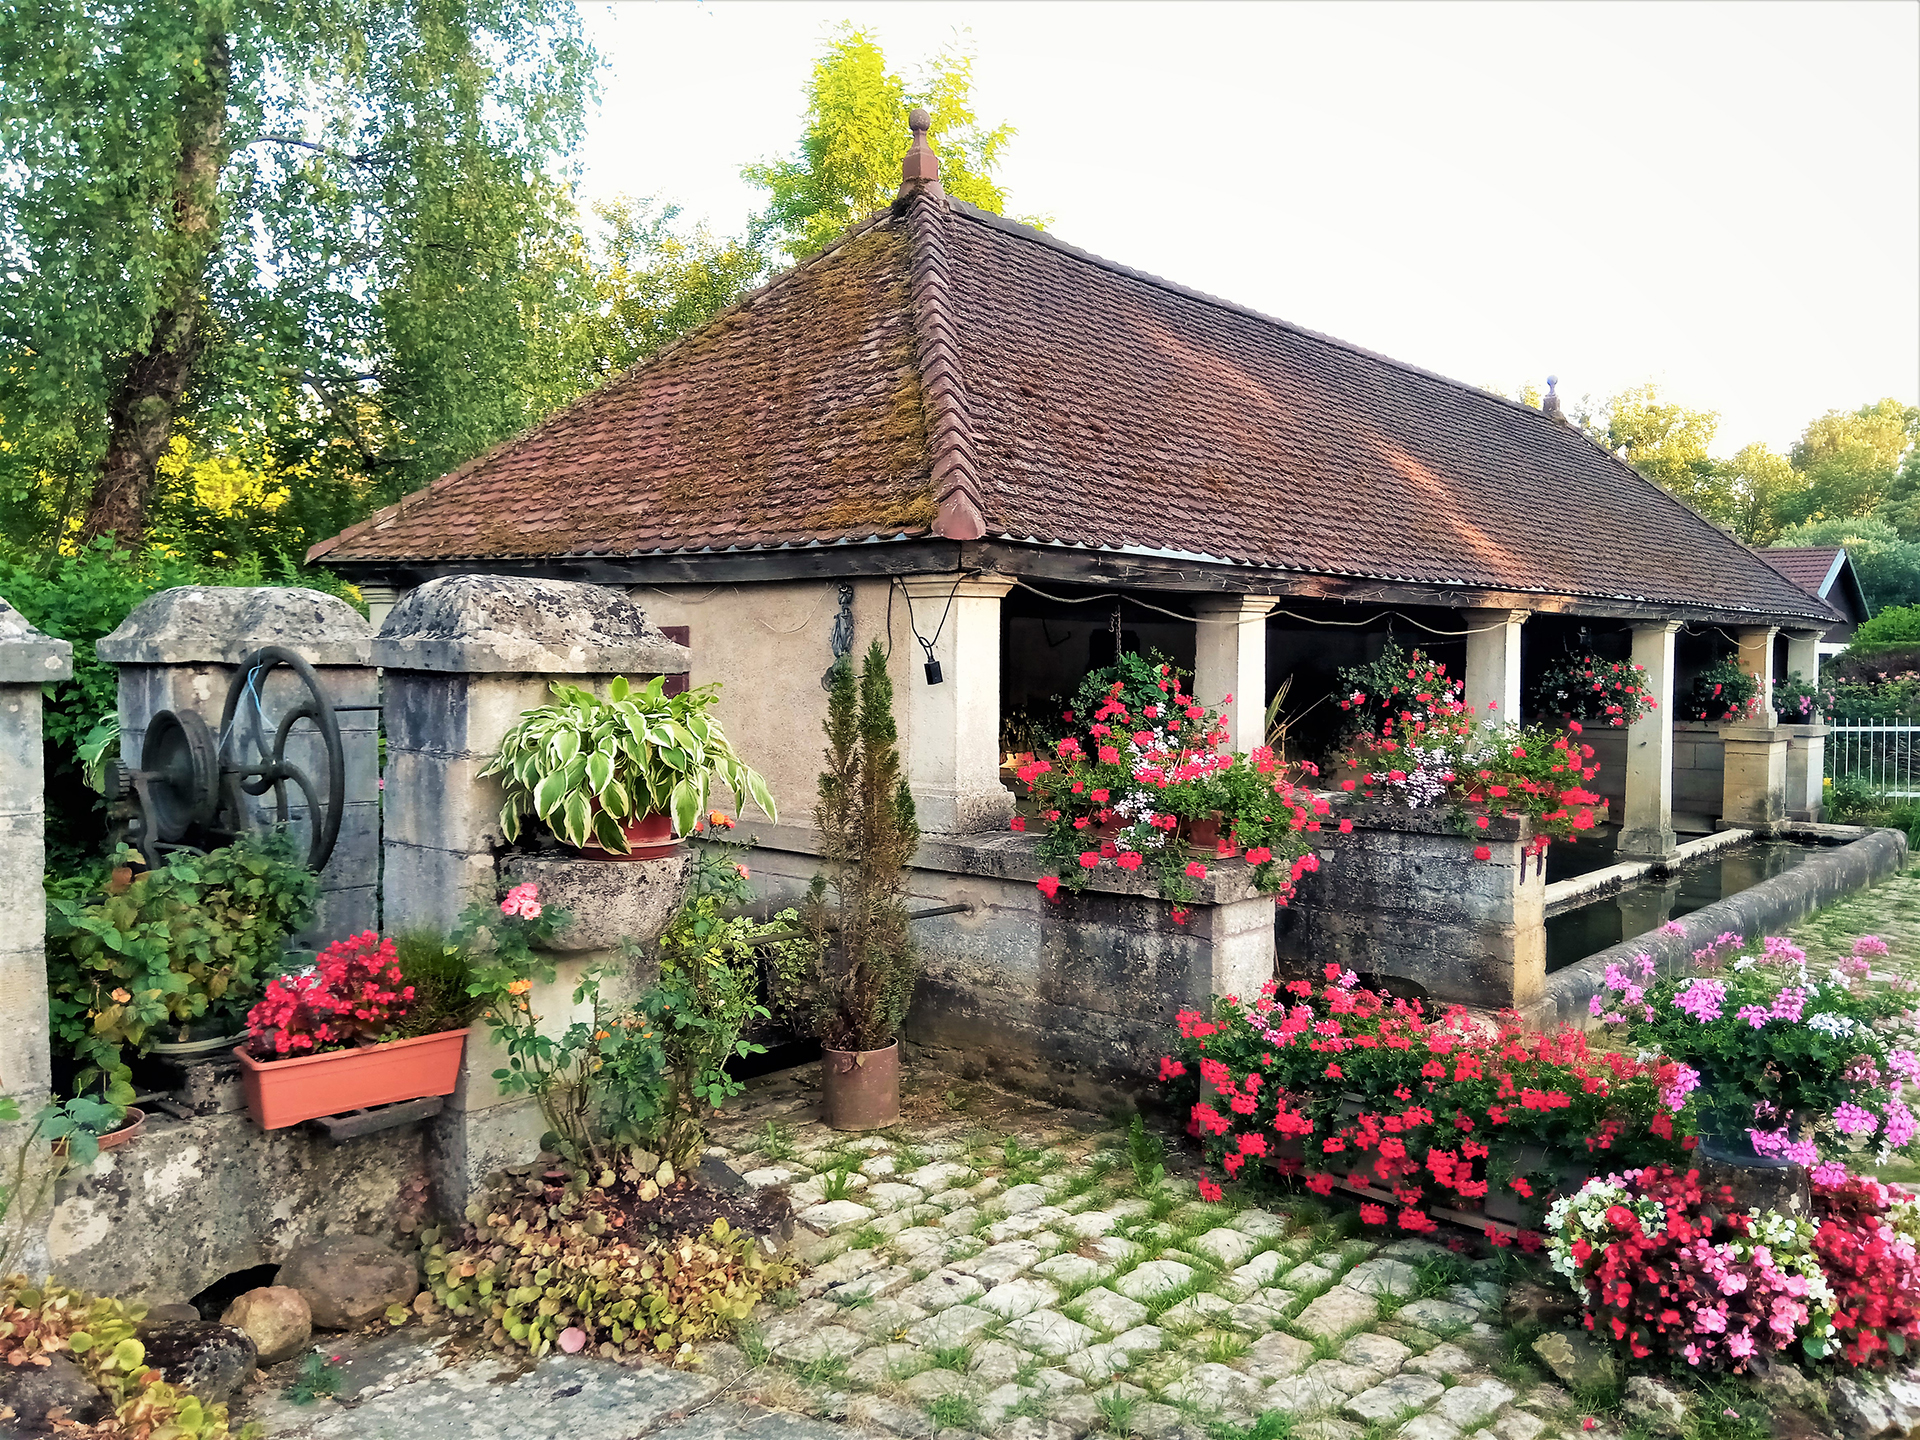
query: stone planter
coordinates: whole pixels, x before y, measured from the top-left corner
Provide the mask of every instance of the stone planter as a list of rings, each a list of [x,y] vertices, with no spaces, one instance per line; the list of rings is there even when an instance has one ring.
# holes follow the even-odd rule
[[[369,1046],[262,1062],[236,1047],[249,1111],[262,1130],[281,1129],[308,1120],[388,1103],[452,1094],[456,1087],[467,1030],[461,1029]]]
[[[621,833],[630,849],[624,853],[613,852],[592,841],[581,847],[581,854],[586,858],[603,862],[619,861],[630,862],[664,858],[680,850],[681,844],[673,835],[671,818],[663,813],[655,812],[639,818],[618,822]]]
[[[565,909],[573,918],[556,933],[546,948],[560,954],[616,951],[624,939],[643,944],[658,937],[677,913],[684,893],[689,857],[682,848],[662,858],[618,864],[566,855],[511,853],[500,860],[500,874],[509,884],[536,883],[542,907]]]

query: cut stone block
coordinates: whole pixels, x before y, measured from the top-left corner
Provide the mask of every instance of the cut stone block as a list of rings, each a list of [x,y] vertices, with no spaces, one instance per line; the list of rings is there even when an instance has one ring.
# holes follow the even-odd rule
[[[1308,1291],[1333,1285],[1337,1278],[1337,1273],[1315,1262],[1310,1262],[1296,1266],[1289,1272],[1287,1277],[1290,1287],[1300,1291]]]
[[[1064,1363],[1068,1370],[1089,1384],[1100,1384],[1112,1375],[1129,1369],[1132,1362],[1129,1353],[1114,1343],[1096,1343],[1081,1351],[1069,1355]]]
[[[942,1310],[971,1299],[983,1293],[986,1287],[973,1276],[960,1274],[951,1270],[939,1270],[905,1288],[898,1297],[902,1301],[930,1310]]]
[[[1464,1432],[1435,1413],[1429,1412],[1414,1417],[1399,1428],[1396,1434],[1402,1440],[1460,1440]]]
[[[1471,1385],[1459,1385],[1449,1390],[1433,1407],[1433,1412],[1463,1431],[1472,1431],[1487,1423],[1503,1407],[1515,1398],[1515,1391],[1496,1379],[1488,1378]]]
[[[1056,1230],[1078,1239],[1089,1239],[1107,1234],[1119,1224],[1118,1218],[1104,1210],[1086,1210],[1079,1213],[1069,1215],[1054,1226]]]
[[[1340,1360],[1331,1359],[1319,1361],[1307,1368],[1306,1376],[1321,1383],[1345,1396],[1357,1394],[1374,1386],[1381,1378],[1375,1371]]]
[[[1312,1362],[1313,1346],[1290,1334],[1274,1333],[1257,1340],[1245,1358],[1248,1371],[1265,1381],[1275,1381],[1298,1375]]]
[[[1402,1323],[1411,1324],[1436,1333],[1467,1328],[1478,1318],[1476,1312],[1455,1304],[1437,1299],[1426,1298],[1410,1302],[1401,1308],[1397,1317]]]
[[[1033,1236],[1046,1229],[1047,1221],[1038,1209],[1008,1218],[985,1227],[980,1233],[990,1244],[999,1244],[1016,1239]]]
[[[1342,1411],[1345,1415],[1364,1425],[1392,1423],[1408,1412],[1425,1408],[1441,1395],[1445,1389],[1436,1381],[1424,1376],[1401,1374],[1356,1395],[1345,1404]]]
[[[988,1327],[996,1323],[998,1318],[990,1312],[965,1304],[955,1305],[909,1327],[906,1337],[909,1342],[934,1349],[947,1348],[963,1344]]]
[[[1051,1197],[1048,1190],[1040,1184],[1024,1184],[1013,1187],[1000,1196],[999,1203],[1007,1215],[1011,1216],[1046,1205]]]
[[[894,1233],[889,1242],[892,1249],[904,1257],[910,1258],[942,1247],[949,1238],[948,1233],[935,1226],[916,1226]]]
[[[987,1384],[997,1386],[1012,1381],[1029,1361],[1027,1354],[1003,1340],[991,1340],[983,1343],[976,1348],[969,1369],[970,1374]]]
[[[1288,1268],[1285,1257],[1272,1250],[1256,1256],[1232,1271],[1226,1282],[1227,1287],[1242,1299],[1249,1298],[1259,1290],[1272,1284],[1279,1274]]]
[[[978,1302],[979,1306],[1009,1319],[1015,1319],[1052,1305],[1058,1300],[1059,1292],[1055,1286],[1045,1281],[1028,1278],[1018,1278],[992,1287]]]
[[[1072,1286],[1110,1274],[1114,1267],[1110,1264],[1103,1264],[1074,1253],[1063,1253],[1052,1257],[1034,1266],[1033,1273],[1066,1286]]]
[[[1213,1261],[1221,1268],[1231,1270],[1245,1264],[1256,1250],[1258,1242],[1244,1232],[1223,1226],[1199,1236],[1187,1242],[1187,1248],[1200,1255]]]
[[[873,1304],[858,1307],[844,1312],[839,1323],[871,1338],[889,1338],[914,1323],[927,1318],[928,1312],[924,1308],[892,1299],[882,1299]]]
[[[1156,1260],[1144,1263],[1115,1281],[1112,1287],[1132,1300],[1145,1301],[1171,1290],[1178,1289],[1191,1281],[1195,1273],[1192,1268],[1176,1261]]]
[[[1250,1209],[1240,1213],[1230,1223],[1234,1228],[1258,1239],[1268,1239],[1285,1234],[1288,1228],[1287,1222],[1280,1217],[1259,1209]]]
[[[925,1200],[924,1192],[913,1186],[892,1181],[884,1181],[867,1188],[862,1194],[862,1200],[877,1211],[885,1213],[920,1204]]]
[[[872,1347],[860,1353],[847,1368],[847,1377],[857,1383],[872,1387],[907,1377],[925,1363],[923,1352],[906,1343],[890,1343]]]
[[[846,1328],[835,1325],[826,1325],[809,1331],[774,1348],[774,1352],[780,1359],[797,1364],[806,1364],[832,1358],[851,1359],[867,1347],[866,1337]]]
[[[1342,1287],[1337,1287],[1310,1302],[1295,1320],[1295,1327],[1303,1333],[1324,1338],[1338,1338],[1372,1322],[1378,1315],[1378,1304],[1374,1298]]]
[[[976,1276],[989,1286],[1009,1281],[1029,1269],[1043,1258],[1043,1251],[1030,1241],[1017,1240],[991,1246],[974,1257],[950,1266],[957,1272]]]
[[[1005,1333],[1010,1340],[1050,1358],[1063,1357],[1087,1348],[1097,1337],[1094,1331],[1055,1311],[1039,1310],[1024,1315],[1007,1326]]]
[[[1106,1235],[1083,1246],[1083,1253],[1104,1263],[1115,1265],[1132,1263],[1144,1253],[1143,1247],[1133,1240],[1114,1235]]]
[[[1088,1292],[1078,1302],[1084,1320],[1109,1334],[1119,1334],[1145,1322],[1151,1314],[1146,1306],[1125,1297],[1110,1289],[1102,1287]]]
[[[972,1179],[973,1172],[964,1165],[949,1161],[937,1161],[899,1177],[905,1182],[931,1195],[946,1191]]]
[[[876,1211],[850,1200],[820,1202],[800,1212],[796,1218],[815,1229],[830,1234],[855,1229],[873,1218]]]
[[[1192,1405],[1210,1413],[1230,1409],[1250,1409],[1258,1406],[1262,1387],[1258,1381],[1224,1364],[1203,1363],[1164,1391],[1167,1397],[1182,1405]]]
[[[800,1172],[785,1167],[768,1167],[750,1170],[744,1173],[741,1178],[748,1187],[755,1190],[792,1183]]]
[[[1351,1338],[1341,1349],[1340,1358],[1351,1364],[1368,1368],[1383,1378],[1396,1373],[1412,1356],[1411,1349],[1393,1338],[1375,1333],[1361,1333]]]
[[[1406,1297],[1416,1294],[1419,1288],[1419,1276],[1412,1266],[1400,1260],[1384,1257],[1376,1257],[1357,1266],[1348,1274],[1343,1282],[1347,1287],[1366,1294]]]
[[[1459,1377],[1482,1368],[1480,1363],[1466,1351],[1449,1342],[1442,1342],[1421,1355],[1409,1359],[1404,1364],[1405,1370],[1438,1378],[1449,1375]]]
[[[1236,1329],[1254,1335],[1261,1335],[1281,1325],[1285,1319],[1282,1312],[1255,1301],[1245,1301],[1232,1306],[1226,1317],[1227,1323]]]
[[[1159,1322],[1164,1327],[1176,1329],[1200,1328],[1233,1310],[1233,1302],[1211,1292],[1199,1292],[1171,1307],[1161,1315]]]
[[[1168,1338],[1165,1332],[1153,1325],[1142,1325],[1131,1328],[1118,1336],[1111,1342],[1115,1347],[1136,1358],[1158,1352],[1165,1344]]]

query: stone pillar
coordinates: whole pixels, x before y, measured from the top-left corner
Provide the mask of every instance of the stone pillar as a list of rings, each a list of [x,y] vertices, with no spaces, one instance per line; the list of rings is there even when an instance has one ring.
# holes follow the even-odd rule
[[[258,647],[284,646],[312,665],[340,726],[346,767],[341,826],[332,857],[320,875],[321,891],[314,919],[296,940],[313,948],[378,925],[379,814],[379,680],[369,660],[373,630],[344,600],[302,588],[189,586],[158,592],[137,606],[115,631],[95,643],[98,657],[118,667],[123,761],[138,769],[149,721],[159,710],[196,711],[218,738],[225,702],[240,661]],[[300,677],[284,667],[272,672],[259,699],[268,746],[280,715],[307,695]],[[316,728],[304,722],[289,733],[286,755],[323,788],[327,766]],[[236,726],[221,751],[228,762],[245,764],[259,756],[249,730]],[[272,794],[251,801],[254,824],[273,824],[276,812]],[[300,832],[309,818],[298,788],[289,788],[290,820]]]
[[[24,1118],[33,1115],[50,1095],[50,1038],[44,945],[45,911],[44,788],[41,703],[43,686],[72,677],[71,644],[43,635],[0,598],[0,868],[9,896],[9,921],[0,939],[0,1093],[14,1097]],[[9,1155],[18,1142],[15,1137],[4,1142]]]
[[[367,608],[370,622],[377,631],[399,601],[403,592],[394,586],[372,583],[358,585],[362,600]]]
[[[1521,719],[1521,651],[1523,627],[1531,612],[1523,610],[1495,609],[1470,609],[1462,612],[1467,632],[1464,702],[1473,708],[1480,719],[1493,724],[1519,723]]]
[[[1765,830],[1775,830],[1787,814],[1787,755],[1789,740],[1787,729],[1773,724],[1725,724],[1717,727],[1725,750],[1721,827],[1735,826]],[[1765,719],[1774,719],[1769,705]]]
[[[912,623],[919,638],[932,642],[932,656],[941,666],[942,682],[930,685],[924,673],[925,651],[909,667],[905,700],[907,771],[922,831],[930,835],[979,833],[1003,828],[1013,811],[1013,796],[999,780],[1001,601],[1013,582],[989,577],[970,579],[949,575],[913,577],[900,582],[912,606]]]
[[[1805,723],[1790,721],[1783,726],[1788,736],[1786,791],[1787,818],[1818,824],[1824,809],[1824,746],[1831,729],[1818,712]],[[1808,685],[1818,687],[1820,675],[1820,643],[1823,631],[1787,631],[1787,667],[1790,674],[1798,674]]]
[[[511,864],[498,820],[505,794],[498,779],[478,777],[506,732],[525,712],[547,702],[554,678],[598,691],[616,674],[635,680],[689,669],[688,651],[666,640],[629,598],[613,589],[567,582],[467,575],[437,579],[412,590],[394,607],[373,644],[373,660],[385,670],[387,753],[382,888],[384,927],[390,932],[450,929],[471,901],[492,901],[498,892],[497,856]],[[483,1025],[476,1024],[467,1041],[459,1086],[432,1125],[431,1162],[437,1197],[446,1213],[460,1214],[473,1187],[498,1168],[534,1158],[544,1124],[531,1101],[503,1097],[491,1075],[505,1063]],[[559,979],[529,996],[535,1012],[556,1034],[570,1022],[570,993],[587,961],[559,956]],[[679,856],[662,862],[603,862],[603,886],[621,889],[657,879],[685,863]],[[569,940],[566,955],[576,957],[591,946]]]
[[[1626,858],[1663,860],[1676,853],[1677,841],[1672,822],[1674,726],[1675,639],[1681,621],[1659,621],[1633,626],[1631,661],[1645,669],[1646,683],[1655,700],[1654,709],[1628,727],[1624,806],[1615,852]]]
[[[1231,595],[1197,598],[1193,603],[1196,626],[1196,660],[1192,691],[1201,704],[1220,710],[1228,731],[1227,749],[1244,752],[1264,742],[1266,687],[1266,616],[1278,602],[1272,597]]]
[[[1770,728],[1777,722],[1772,708],[1774,639],[1778,632],[1778,627],[1746,627],[1736,631],[1738,647],[1737,662],[1743,672],[1757,677],[1759,685],[1757,700],[1758,714],[1751,718],[1749,725]]]

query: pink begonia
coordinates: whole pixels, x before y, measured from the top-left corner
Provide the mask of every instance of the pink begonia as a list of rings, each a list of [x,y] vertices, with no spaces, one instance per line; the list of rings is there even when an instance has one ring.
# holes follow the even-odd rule
[[[1721,1005],[1726,989],[1726,982],[1719,980],[1695,976],[1686,987],[1675,995],[1673,1003],[1698,1022],[1706,1023],[1721,1018]]]
[[[1887,943],[1878,936],[1866,935],[1855,939],[1851,953],[1857,957],[1878,957],[1887,955],[1890,951]]]
[[[1878,1117],[1861,1107],[1850,1102],[1844,1102],[1833,1109],[1832,1119],[1835,1126],[1841,1133],[1856,1138],[1871,1135],[1880,1127]]]

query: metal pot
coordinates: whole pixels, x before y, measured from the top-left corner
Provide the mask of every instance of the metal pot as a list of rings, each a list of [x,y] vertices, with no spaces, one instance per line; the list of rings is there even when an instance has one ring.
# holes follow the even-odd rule
[[[899,1041],[883,1049],[859,1052],[843,1051],[822,1047],[823,1119],[831,1129],[857,1131],[883,1129],[899,1122]]]

